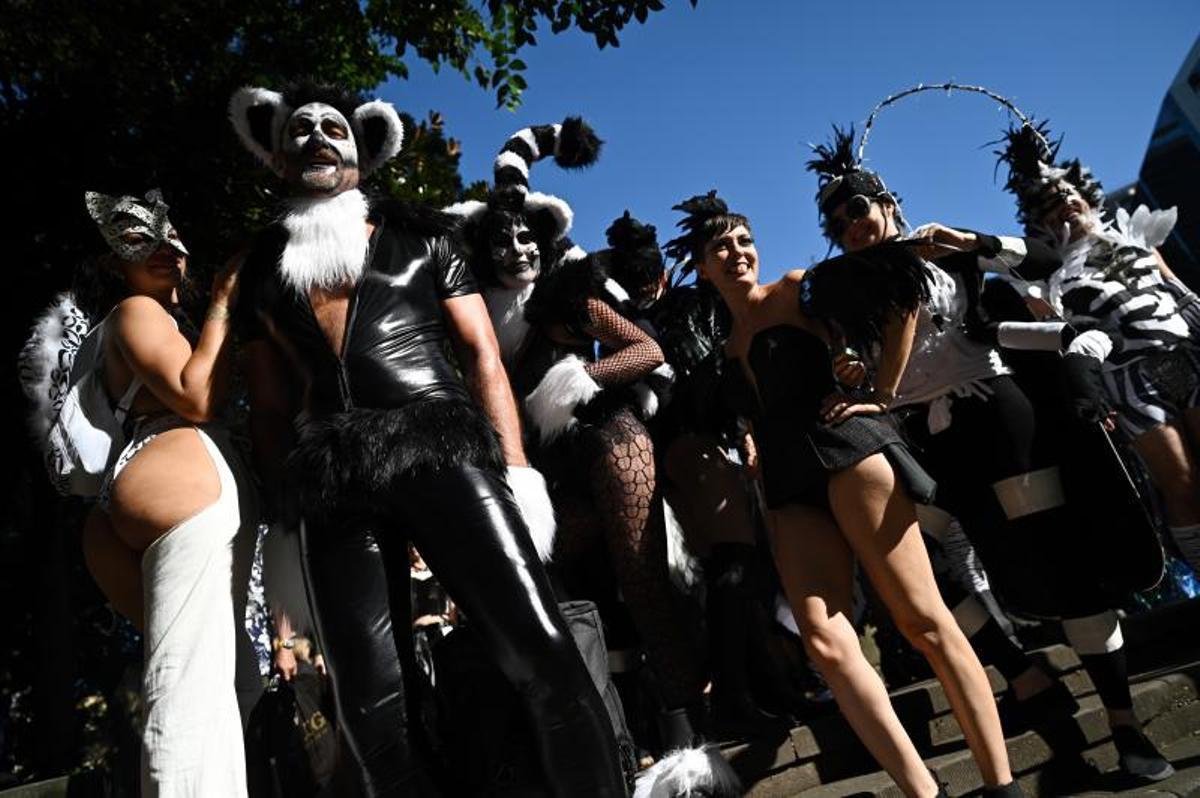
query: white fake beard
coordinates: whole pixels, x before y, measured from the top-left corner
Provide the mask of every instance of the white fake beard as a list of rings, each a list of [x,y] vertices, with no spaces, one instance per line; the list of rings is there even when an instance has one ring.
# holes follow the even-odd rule
[[[351,189],[331,198],[298,197],[289,199],[287,210],[281,221],[288,234],[288,241],[280,257],[279,271],[284,283],[304,296],[313,288],[332,290],[356,283],[363,271],[368,243],[366,220],[368,213],[368,201],[358,189]]]

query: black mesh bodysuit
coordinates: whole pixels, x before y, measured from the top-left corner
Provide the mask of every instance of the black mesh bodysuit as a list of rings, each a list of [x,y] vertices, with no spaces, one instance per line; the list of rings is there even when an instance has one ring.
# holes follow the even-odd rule
[[[563,268],[576,270],[540,286],[526,310],[526,318],[537,327],[537,340],[530,346],[515,379],[518,396],[525,396],[553,361],[572,353],[587,361],[588,374],[606,390],[576,412],[580,423],[572,434],[534,453],[534,460],[550,482],[561,521],[554,561],[568,566],[577,565],[596,534],[602,535],[620,590],[640,636],[667,707],[681,707],[699,699],[702,677],[697,657],[678,617],[669,580],[662,500],[658,488],[653,445],[642,420],[632,408],[629,387],[663,362],[660,348],[649,336],[610,306],[595,297],[588,263]],[[605,354],[597,360],[592,350],[596,342]]]
[[[272,341],[301,388],[300,441],[289,462],[305,518],[303,537],[306,578],[350,750],[361,764],[372,795],[427,795],[436,792],[408,740],[403,661],[411,662],[407,541],[412,539],[453,599],[467,613],[488,650],[530,709],[547,779],[555,795],[624,796],[625,788],[606,711],[569,633],[502,472],[495,433],[471,400],[446,354],[448,339],[441,302],[475,292],[473,280],[439,229],[392,208],[372,214],[376,225],[363,273],[349,307],[343,352],[333,353],[306,298],[285,287],[275,268],[286,239],[276,227],[262,236],[243,269],[239,315],[244,336]]]

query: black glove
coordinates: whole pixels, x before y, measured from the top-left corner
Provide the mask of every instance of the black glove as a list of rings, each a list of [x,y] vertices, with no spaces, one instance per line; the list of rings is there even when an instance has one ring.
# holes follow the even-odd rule
[[[978,306],[974,306],[967,311],[962,322],[962,328],[967,337],[980,343],[995,347],[999,346],[998,340],[999,322],[992,321],[986,312]]]
[[[1076,417],[1088,423],[1102,422],[1112,412],[1106,398],[1101,376],[1101,362],[1095,358],[1081,353],[1067,353],[1062,360],[1062,373],[1069,404]]]

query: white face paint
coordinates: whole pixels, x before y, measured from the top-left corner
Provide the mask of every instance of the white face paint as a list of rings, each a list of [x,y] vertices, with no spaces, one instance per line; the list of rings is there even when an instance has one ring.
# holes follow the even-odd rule
[[[536,280],[540,272],[540,250],[533,231],[522,221],[517,221],[496,232],[491,241],[492,260],[497,269],[497,277],[504,286],[510,288],[519,288]]]
[[[284,127],[281,150],[284,161],[284,178],[306,193],[336,194],[357,186],[359,177],[357,144],[350,124],[338,110],[326,104],[313,102],[300,107],[293,112]]]

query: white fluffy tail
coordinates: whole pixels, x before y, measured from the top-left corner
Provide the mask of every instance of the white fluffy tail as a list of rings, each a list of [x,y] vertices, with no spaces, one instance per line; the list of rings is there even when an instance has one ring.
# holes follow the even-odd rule
[[[633,798],[737,798],[744,793],[739,778],[715,746],[709,745],[699,748],[681,749],[671,752],[637,777]]]
[[[668,570],[671,581],[677,589],[686,594],[691,594],[698,590],[703,580],[703,569],[698,558],[694,556],[688,547],[685,534],[670,504],[664,500],[663,505],[668,552]]]
[[[537,386],[525,400],[525,405],[543,443],[550,442],[577,423],[574,414],[576,407],[587,403],[602,389],[588,374],[581,359],[572,355],[560,360],[549,369]]]
[[[513,493],[540,559],[545,564],[552,559],[554,543],[556,534],[556,524],[553,507],[543,475],[532,467],[509,466],[507,470],[507,481]]]

